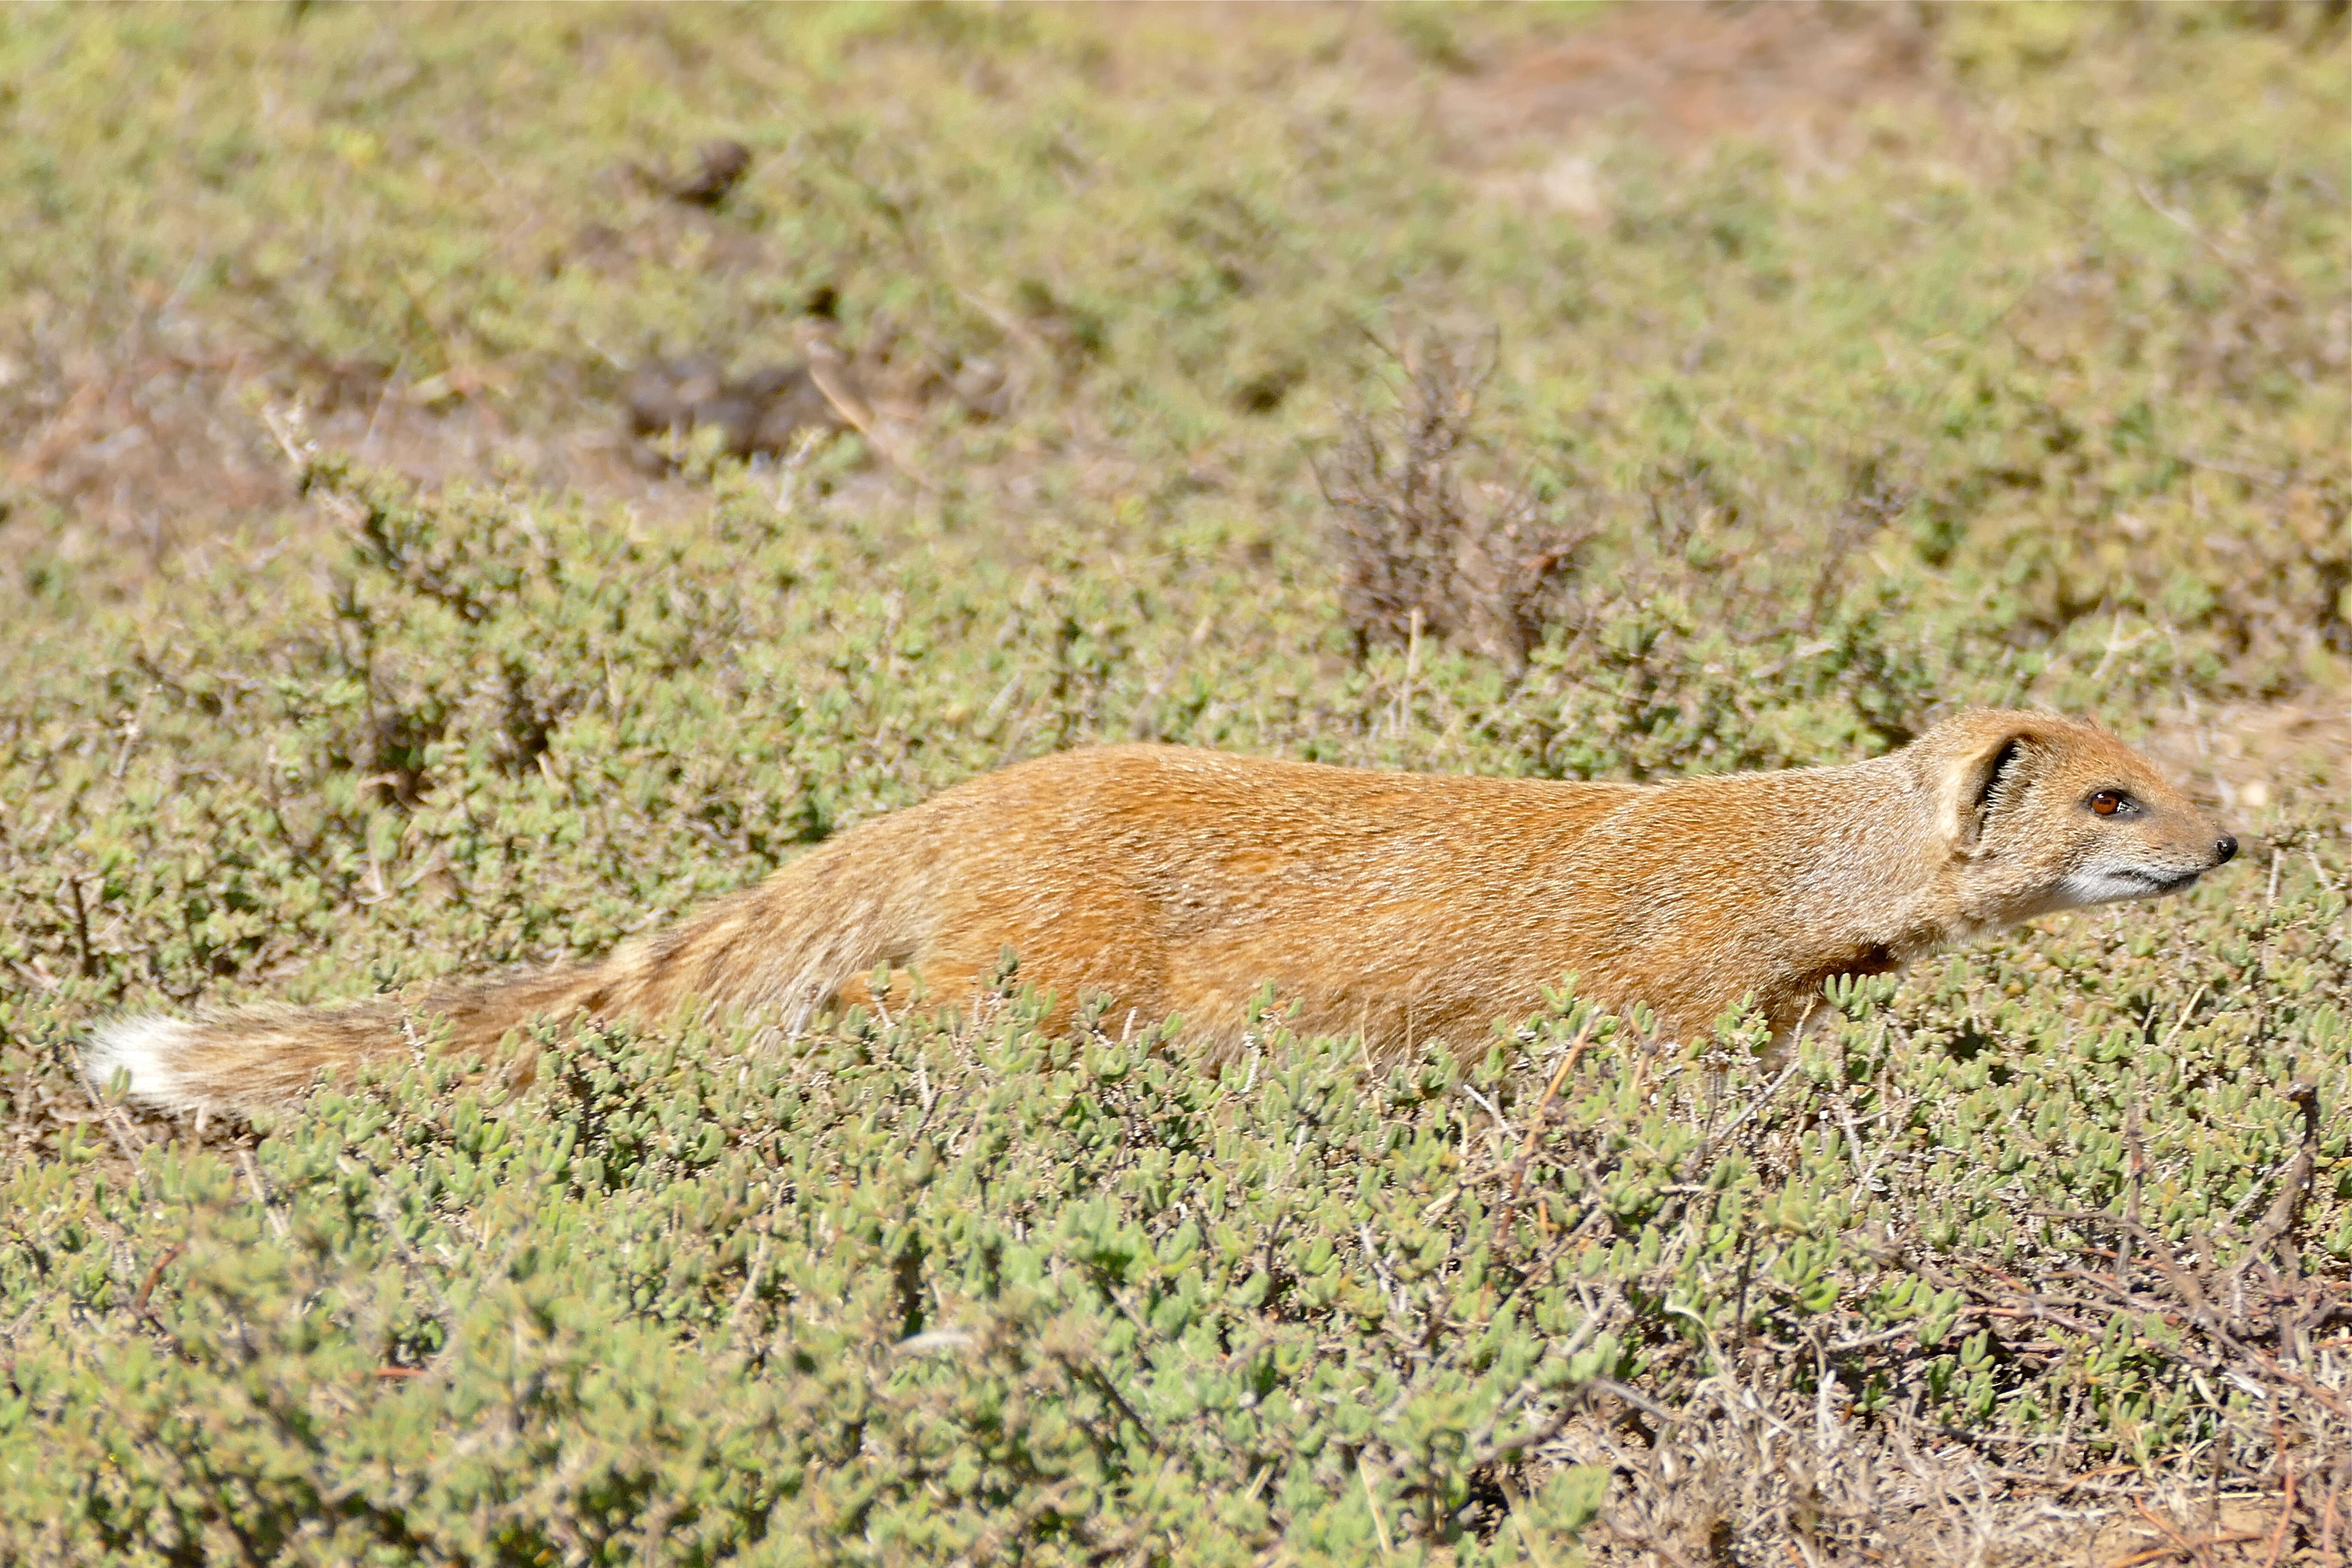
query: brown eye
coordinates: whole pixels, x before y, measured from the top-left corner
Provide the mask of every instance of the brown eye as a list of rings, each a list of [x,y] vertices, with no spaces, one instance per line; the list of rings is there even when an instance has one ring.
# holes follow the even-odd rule
[[[2117,792],[2103,790],[2094,794],[2090,798],[2089,805],[2095,813],[2103,816],[2110,816],[2116,814],[2125,805],[2125,798]]]

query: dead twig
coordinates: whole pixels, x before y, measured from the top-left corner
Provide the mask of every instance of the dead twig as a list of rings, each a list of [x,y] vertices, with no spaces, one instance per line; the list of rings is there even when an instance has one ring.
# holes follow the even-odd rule
[[[2287,1091],[2302,1116],[2303,1129],[2297,1152],[2290,1161],[2275,1197],[2250,1237],[2248,1249],[2233,1270],[2233,1275],[2242,1275],[2260,1254],[2289,1233],[2296,1222],[2315,1169],[2318,1141],[2317,1088],[2314,1083],[2298,1081]]]
[[[904,451],[856,385],[846,359],[828,331],[813,327],[803,332],[800,345],[806,358],[809,379],[838,417],[859,434],[882,458],[927,494],[938,494],[940,487]]]
[[[164,1272],[184,1251],[185,1242],[173,1244],[160,1255],[148,1271],[133,1302],[133,1310],[165,1333],[169,1331],[153,1312],[150,1304],[152,1297]]]
[[[2224,1535],[2192,1541],[2181,1534],[2170,1522],[2150,1509],[2144,1499],[2135,1499],[2135,1507],[2139,1513],[2174,1543],[2171,1547],[2158,1549],[2157,1557],[2176,1554],[2188,1556],[2202,1568],[2213,1568],[2208,1550],[2210,1546],[2261,1539],[2260,1532],[2231,1532]]]
[[[2263,1568],[2277,1568],[2288,1529],[2294,1512],[2296,1479],[2293,1466],[2289,1464],[2284,1467],[2284,1496],[2279,1517],[2271,1537],[2269,1549]]]
[[[1515,1204],[1520,1195],[1526,1170],[1533,1155],[1549,1108],[1575,1066],[1591,1037],[1596,1015],[1589,1016],[1571,1042],[1559,1065],[1546,1088],[1532,1116],[1519,1153],[1512,1167],[1507,1204]]]
[[[2259,1532],[2231,1532],[2191,1542],[2174,1535],[2177,1543],[2147,1549],[2103,1564],[2100,1568],[2139,1568],[2143,1565],[2186,1553],[2201,1563],[2210,1562],[2200,1554],[2203,1548],[2237,1543],[2261,1539]]]

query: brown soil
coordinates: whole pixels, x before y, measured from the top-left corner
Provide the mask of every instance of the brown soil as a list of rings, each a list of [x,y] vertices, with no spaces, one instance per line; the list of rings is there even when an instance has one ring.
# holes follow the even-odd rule
[[[1623,6],[1555,44],[1527,51],[1455,81],[1442,95],[1443,113],[1464,142],[1507,149],[1516,142],[1571,139],[1600,132],[1640,135],[1678,153],[1691,153],[1726,137],[1760,137],[1795,147],[1832,143],[1862,109],[1886,101],[1947,107],[1948,99],[1922,12],[1911,5],[1841,5],[1795,3],[1767,5],[1645,4]]]
[[[2093,1568],[2152,1568],[2158,1564],[2197,1564],[2200,1568],[2281,1568],[2286,1565],[2343,1563],[2342,1551],[2328,1551],[2327,1514],[2343,1510],[2332,1490],[2315,1507],[2307,1486],[2290,1506],[2283,1492],[2267,1496],[2221,1495],[2158,1506],[2142,1498],[2116,1507],[2096,1527],[2072,1543],[2073,1555],[2059,1557],[2057,1562],[2079,1562]],[[2352,1543],[2339,1516],[2333,1538],[2339,1548]]]
[[[263,349],[238,346],[232,332],[182,321],[143,324],[123,338],[77,348],[47,365],[0,364],[0,517],[14,494],[62,514],[57,530],[0,529],[0,560],[16,560],[35,550],[72,562],[140,550],[154,563],[218,534],[281,530],[296,500],[293,466],[270,432],[262,410],[301,407],[302,428],[320,444],[432,482],[510,476],[670,510],[692,503],[688,488],[649,474],[635,460],[619,417],[600,405],[556,432],[510,428],[479,382],[359,384]]]
[[[65,528],[37,541],[22,526],[0,531],[0,557],[37,548],[69,558],[135,549],[155,560],[221,531],[281,527],[293,497],[289,469],[258,413],[304,394],[308,431],[321,443],[431,481],[514,476],[665,512],[691,504],[691,493],[646,460],[618,405],[592,400],[551,429],[518,429],[500,417],[499,366],[411,384],[337,375],[335,367],[297,363],[225,322],[195,321],[159,296],[133,331],[110,341],[61,342],[47,363],[0,360],[0,507],[11,492],[64,513]],[[1859,110],[1878,102],[1945,102],[1925,26],[1916,7],[1774,5],[1625,5],[1534,42],[1494,47],[1494,58],[1460,58],[1434,75],[1374,13],[1350,12],[1343,64],[1370,95],[1419,94],[1464,164],[1519,195],[1599,216],[1607,200],[1584,149],[1598,136],[1637,136],[1687,153],[1726,136],[1762,136],[1807,156],[1836,144]],[[1249,10],[1206,6],[1160,11],[1151,27],[1253,26]],[[1146,28],[1122,22],[1109,30],[1141,46]]]
[[[2182,722],[2160,723],[2146,747],[2175,779],[2218,806],[2241,837],[2257,838],[2284,805],[2303,798],[2343,805],[2352,801],[2352,707],[2322,699],[2311,701],[2246,704],[2204,710]]]

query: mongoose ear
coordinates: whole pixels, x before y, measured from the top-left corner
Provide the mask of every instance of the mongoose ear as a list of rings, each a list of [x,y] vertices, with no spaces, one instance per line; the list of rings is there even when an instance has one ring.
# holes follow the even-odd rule
[[[2021,730],[2005,730],[1978,736],[1948,763],[1942,785],[1941,825],[1948,843],[1957,853],[1972,853],[1979,846],[1996,789],[2024,756],[2032,737]]]

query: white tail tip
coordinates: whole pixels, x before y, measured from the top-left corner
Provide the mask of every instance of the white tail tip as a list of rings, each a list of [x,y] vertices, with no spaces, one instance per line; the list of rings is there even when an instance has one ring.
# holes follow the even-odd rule
[[[98,1030],[81,1053],[83,1077],[94,1091],[105,1091],[118,1072],[128,1072],[128,1099],[135,1103],[169,1110],[187,1109],[204,1097],[190,1093],[191,1087],[173,1062],[198,1031],[189,1023],[155,1016],[120,1019]]]

